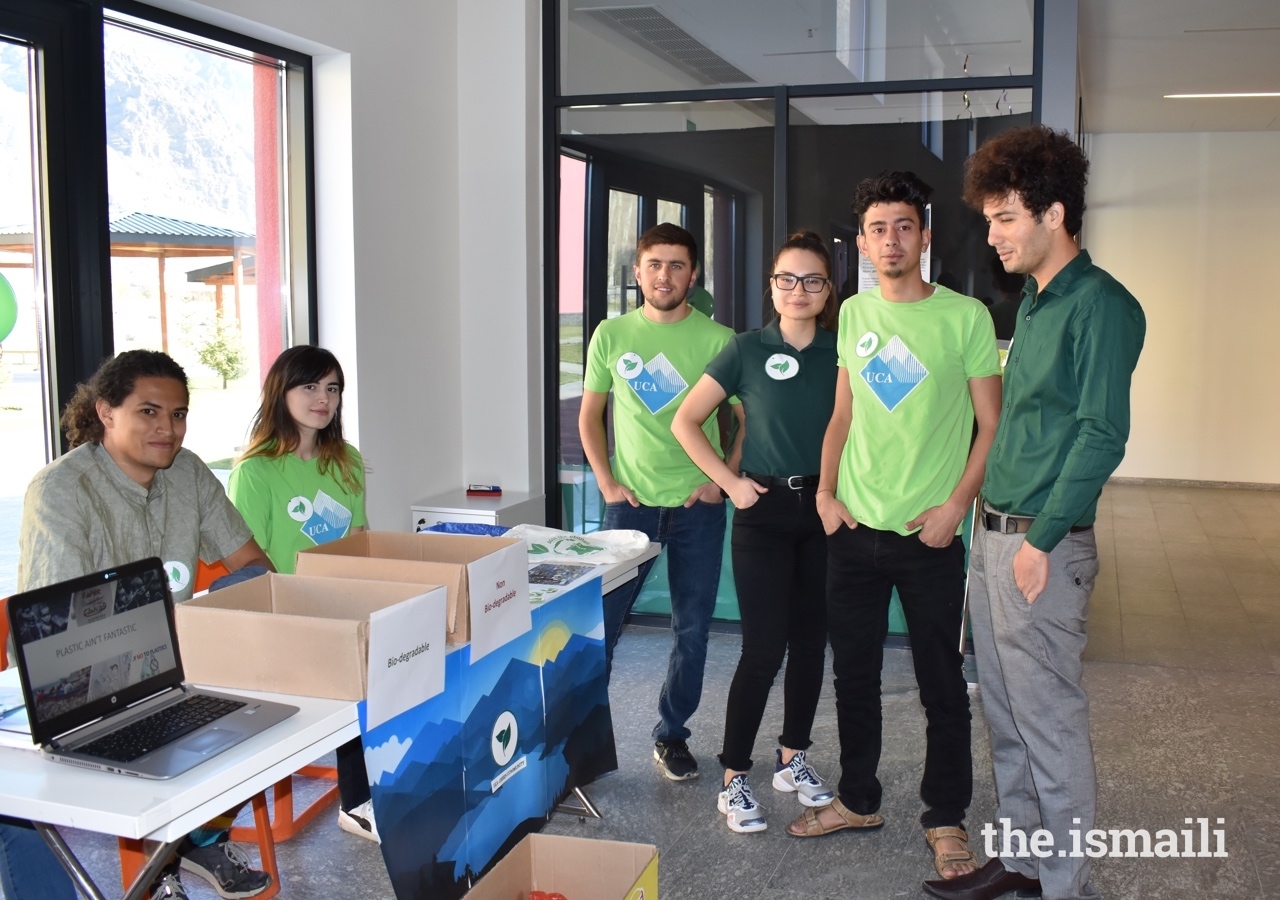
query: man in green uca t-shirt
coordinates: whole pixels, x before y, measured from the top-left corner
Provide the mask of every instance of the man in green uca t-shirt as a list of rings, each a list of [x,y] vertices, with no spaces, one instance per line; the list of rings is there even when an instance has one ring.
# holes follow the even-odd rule
[[[1087,604],[1099,568],[1093,526],[1101,489],[1122,458],[1130,424],[1130,383],[1145,337],[1145,319],[1138,302],[1079,247],[1088,163],[1080,148],[1067,136],[1038,125],[1007,131],[985,143],[966,165],[964,196],[988,221],[989,238],[1006,271],[1028,275],[1004,375],[1004,404],[983,487],[983,506],[973,544],[970,599],[981,694],[989,730],[998,804],[997,821],[1028,836],[1049,833],[1049,854],[999,856],[960,882],[926,884],[928,892],[943,898],[997,897],[1015,890],[1039,887],[1045,900],[1089,900],[1100,895],[1090,882],[1090,858],[1071,850],[1070,838],[1095,827],[1096,777],[1088,721],[1088,699],[1081,683]]]
[[[579,424],[584,451],[606,502],[604,529],[634,529],[662,544],[667,554],[674,645],[659,702],[660,721],[654,728],[655,758],[668,779],[687,780],[697,776],[697,763],[686,745],[691,733],[685,724],[700,702],[710,623],[719,583],[725,526],[725,508],[719,488],[694,464],[670,431],[675,410],[734,333],[691,308],[685,300],[697,274],[697,245],[688,230],[663,223],[643,233],[638,243],[635,276],[645,301],[638,309],[601,323],[590,338]],[[604,597],[606,664],[611,666],[613,647],[650,567],[646,565],[632,582]],[[610,460],[603,416],[612,390],[615,456]],[[721,446],[714,414],[702,426],[713,446]]]
[[[877,270],[880,285],[844,301],[839,321],[837,400],[824,442],[817,506],[828,536],[828,619],[833,658],[842,768],[838,801],[788,829],[797,837],[881,825],[882,786],[876,775],[881,752],[881,670],[891,594],[896,586],[909,629],[915,673],[927,719],[925,760],[920,792],[925,808],[920,818],[938,875],[958,878],[977,868],[963,826],[972,791],[970,712],[959,644],[964,600],[965,550],[957,536],[975,498],[996,426],[1000,400],[999,363],[992,318],[980,302],[923,279],[919,261],[932,235],[923,222],[931,189],[911,172],[887,172],[859,183],[854,203],[859,249]]]

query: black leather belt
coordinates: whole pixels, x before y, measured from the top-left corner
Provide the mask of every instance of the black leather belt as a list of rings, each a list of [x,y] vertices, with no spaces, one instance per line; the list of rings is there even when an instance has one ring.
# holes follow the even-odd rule
[[[743,477],[749,478],[762,486],[770,488],[777,487],[784,487],[797,491],[807,487],[815,487],[819,482],[819,475],[779,477],[760,475],[747,472],[742,472]]]
[[[981,518],[986,529],[992,531],[1005,534],[1012,534],[1027,533],[1035,521],[1034,517],[1008,515],[996,512],[983,511]],[[1077,533],[1092,530],[1093,526],[1073,526],[1069,529],[1069,533]]]

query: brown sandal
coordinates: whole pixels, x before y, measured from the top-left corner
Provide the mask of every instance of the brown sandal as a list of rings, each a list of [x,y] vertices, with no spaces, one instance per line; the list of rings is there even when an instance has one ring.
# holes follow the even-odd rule
[[[869,830],[882,827],[886,821],[878,814],[860,815],[849,810],[837,796],[828,807],[806,809],[803,814],[788,825],[786,830],[791,836],[804,838],[824,835],[845,829],[860,829]],[[838,815],[843,822],[838,825],[824,825],[818,815],[825,809],[829,809]]]
[[[926,843],[933,852],[935,869],[940,878],[947,879],[960,877],[964,874],[947,876],[946,869],[967,863],[972,864],[977,869],[976,857],[969,847],[967,834],[963,828],[952,826],[944,826],[935,828],[925,828]],[[937,840],[951,838],[959,841],[964,849],[940,852],[936,848]]]

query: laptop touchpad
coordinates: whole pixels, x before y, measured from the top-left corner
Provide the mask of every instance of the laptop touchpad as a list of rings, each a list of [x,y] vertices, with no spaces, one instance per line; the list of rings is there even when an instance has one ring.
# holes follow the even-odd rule
[[[242,738],[242,733],[228,730],[215,728],[199,733],[181,741],[177,745],[177,749],[208,755]]]

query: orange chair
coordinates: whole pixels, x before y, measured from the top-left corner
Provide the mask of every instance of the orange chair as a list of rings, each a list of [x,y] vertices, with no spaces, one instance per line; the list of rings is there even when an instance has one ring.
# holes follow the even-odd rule
[[[269,824],[273,842],[283,842],[292,838],[324,809],[338,799],[337,784],[327,789],[298,815],[294,815],[293,794],[293,775],[274,784],[274,821]],[[220,560],[210,565],[200,560],[197,567],[194,589],[196,593],[206,590],[214,580],[230,572]],[[297,771],[296,775],[337,781],[337,771],[335,767],[308,765]],[[231,840],[245,842],[259,841],[259,828],[243,826],[231,829]],[[255,798],[255,822],[258,816],[257,798]]]

